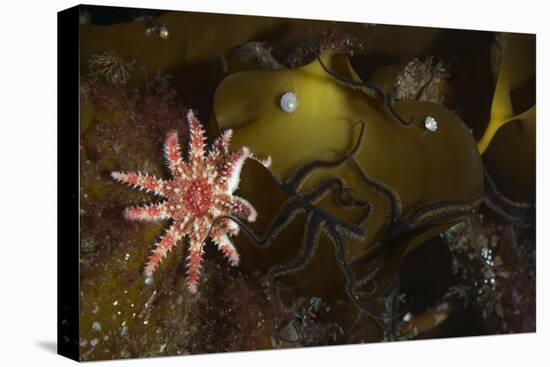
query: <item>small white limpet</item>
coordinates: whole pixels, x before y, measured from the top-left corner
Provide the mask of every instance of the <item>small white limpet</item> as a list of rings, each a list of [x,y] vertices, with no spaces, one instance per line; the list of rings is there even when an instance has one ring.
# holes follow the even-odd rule
[[[153,283],[153,278],[150,276],[146,276],[144,280],[145,285],[149,286],[150,285]]]
[[[280,106],[283,111],[288,113],[292,113],[297,109],[298,103],[296,94],[293,92],[285,92],[282,96],[280,100]]]
[[[434,132],[437,131],[438,127],[437,121],[436,121],[434,117],[431,116],[427,116],[424,121],[425,128],[430,131]]]

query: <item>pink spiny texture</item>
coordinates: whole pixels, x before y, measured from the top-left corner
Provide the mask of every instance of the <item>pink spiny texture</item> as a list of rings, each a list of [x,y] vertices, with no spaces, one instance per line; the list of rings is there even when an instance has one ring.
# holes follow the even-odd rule
[[[226,219],[215,220],[221,216],[237,216],[252,222],[258,217],[255,208],[246,200],[233,194],[238,187],[242,167],[247,158],[256,160],[268,168],[271,159],[263,160],[257,159],[246,146],[231,154],[229,146],[233,130],[227,130],[215,140],[210,151],[206,153],[204,143],[205,139],[203,127],[192,111],[187,114],[189,126],[189,146],[187,162],[182,158],[179,147],[177,131],[169,131],[164,146],[165,159],[172,176],[171,180],[165,180],[135,172],[124,173],[120,172],[112,172],[112,177],[116,180],[166,198],[165,201],[140,207],[130,207],[125,209],[125,217],[130,220],[155,221],[172,218],[173,223],[155,245],[144,270],[147,284],[151,282],[153,274],[161,262],[180,239],[187,236],[189,241],[189,254],[186,260],[187,272],[187,285],[190,292],[195,293],[197,289],[203,253],[203,246],[207,237],[211,238],[218,248],[227,258],[230,264],[234,266],[239,264],[239,254],[229,238],[238,234],[239,228],[234,221]]]

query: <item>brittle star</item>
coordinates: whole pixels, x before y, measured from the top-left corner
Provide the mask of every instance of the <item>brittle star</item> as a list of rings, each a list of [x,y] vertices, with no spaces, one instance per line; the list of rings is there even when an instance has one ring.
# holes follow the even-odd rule
[[[348,262],[345,237],[364,240],[367,236],[361,227],[369,218],[372,212],[371,204],[366,201],[357,199],[351,197],[351,189],[346,188],[343,180],[336,177],[329,178],[310,192],[303,194],[298,190],[306,178],[318,169],[327,168],[335,168],[345,163],[359,150],[362,142],[366,123],[360,120],[361,129],[357,141],[351,150],[334,160],[316,160],[308,163],[295,171],[282,184],[277,177],[273,176],[279,184],[278,186],[288,197],[276,216],[270,223],[265,233],[261,236],[257,235],[253,229],[237,218],[226,216],[220,216],[215,220],[229,219],[235,221],[247,235],[257,246],[264,248],[270,246],[279,233],[289,224],[298,213],[302,212],[306,213],[306,221],[300,253],[296,258],[286,264],[276,265],[269,269],[266,276],[269,285],[274,285],[276,278],[284,275],[301,271],[307,266],[316,252],[319,232],[323,231],[333,242],[336,258],[345,279],[345,292],[359,308],[375,317],[359,299],[357,292],[357,280]],[[347,207],[353,206],[363,208],[362,212],[355,222],[351,222],[337,218],[332,214],[316,205],[319,201],[333,189],[336,189],[336,199],[339,205]],[[393,195],[390,190],[370,179],[365,175],[363,179],[369,182],[375,190],[385,197]],[[392,196],[389,200],[391,204],[391,215],[392,221],[399,213],[399,199]],[[279,299],[278,288],[274,287],[276,291],[275,297]],[[375,274],[379,269],[374,269]]]

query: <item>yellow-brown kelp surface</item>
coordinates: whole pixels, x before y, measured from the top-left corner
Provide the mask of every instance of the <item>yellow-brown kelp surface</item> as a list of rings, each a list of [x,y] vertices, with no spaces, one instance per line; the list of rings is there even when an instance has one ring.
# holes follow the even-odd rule
[[[495,89],[491,110],[491,116],[485,132],[478,145],[483,157],[484,163],[498,190],[508,198],[516,202],[534,204],[535,200],[535,177],[536,129],[535,125],[536,115],[535,86],[535,36],[523,34],[506,34],[501,37],[500,48],[501,48],[500,65],[496,70],[498,74]]]
[[[315,160],[333,160],[345,154],[359,138],[360,120],[365,123],[363,142],[353,158],[334,168],[315,170],[298,190],[305,194],[331,177],[342,178],[356,199],[371,203],[371,215],[362,227],[367,235],[365,240],[347,239],[347,259],[358,277],[372,269],[370,253],[386,247],[391,247],[377,283],[380,290],[392,279],[404,252],[443,230],[447,226],[475,210],[482,196],[483,188],[482,166],[475,141],[470,132],[457,116],[440,104],[424,102],[404,102],[396,104],[396,109],[405,121],[414,120],[410,126],[403,126],[388,112],[381,101],[342,85],[331,78],[322,67],[319,60],[300,68],[272,71],[255,71],[236,73],[226,78],[217,89],[214,99],[214,116],[220,129],[231,128],[235,130],[234,143],[236,147],[246,145],[256,152],[273,157],[272,172],[282,180],[289,177],[292,171]],[[286,280],[294,284],[306,282],[305,287],[315,294],[330,298],[341,297],[345,288],[343,277],[338,267],[330,239],[319,233],[319,245],[315,256],[302,272],[288,275]],[[301,213],[295,217],[268,248],[261,249],[243,238],[239,242],[244,262],[267,269],[276,264],[288,262],[300,254],[306,216]],[[241,191],[256,204],[262,216],[258,218],[257,231],[261,234],[287,198],[267,171],[249,164],[244,170]],[[360,81],[345,56],[326,53],[321,57],[327,68],[346,79]],[[332,194],[321,199],[318,205],[336,217],[353,222],[360,214],[361,208],[343,209]],[[286,91],[295,92],[299,105],[293,113],[284,112],[279,105],[279,100]],[[436,132],[424,128],[424,119],[430,115],[438,123]],[[398,223],[408,228],[398,236],[392,236]],[[374,181],[375,185],[365,182],[364,175]]]

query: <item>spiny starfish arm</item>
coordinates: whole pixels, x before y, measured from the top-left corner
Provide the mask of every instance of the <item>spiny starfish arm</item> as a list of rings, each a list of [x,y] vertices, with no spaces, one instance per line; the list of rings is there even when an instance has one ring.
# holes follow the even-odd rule
[[[229,192],[233,193],[238,187],[242,168],[247,158],[255,160],[266,167],[269,167],[271,163],[271,156],[266,159],[261,159],[252,154],[249,148],[243,145],[237,152],[231,154],[220,169],[220,180],[227,185]]]
[[[238,224],[234,221],[229,219],[223,219],[218,222],[217,223],[213,230],[214,235],[218,233],[225,233],[231,235],[237,235],[239,232],[240,228]]]
[[[203,243],[206,239],[204,234],[202,230],[196,230],[190,235],[189,248],[189,254],[186,259],[187,265],[187,284],[188,290],[192,293],[196,293],[201,269],[201,265],[203,257],[204,252],[203,247]],[[197,228],[206,228],[206,225],[201,225]]]
[[[204,252],[200,247],[193,246],[190,250],[187,260],[187,284],[188,290],[192,293],[196,293],[198,285],[201,267],[202,259]]]
[[[204,141],[205,141],[204,131],[202,125],[195,115],[191,109],[187,114],[187,118],[189,123],[189,153],[188,160],[191,165],[194,166],[202,163],[204,159],[205,147]]]
[[[225,156],[229,153],[229,147],[231,139],[233,134],[233,130],[227,128],[214,142],[212,148],[208,156],[208,163],[214,164],[221,158]]]
[[[167,210],[165,202],[162,203],[152,204],[139,207],[129,207],[125,209],[124,214],[125,218],[129,220],[154,221],[159,221],[165,219],[169,219],[170,216]]]
[[[124,183],[139,189],[148,192],[156,194],[156,195],[165,196],[164,190],[164,186],[165,182],[161,179],[151,176],[137,172],[123,172],[115,171],[111,173],[111,177],[117,181]]]
[[[233,220],[225,218],[220,219],[213,218],[210,232],[209,237],[211,237],[216,244],[220,243],[223,239],[222,236],[226,236],[228,241],[230,236],[235,236],[239,234],[240,228],[238,224]]]
[[[254,222],[257,217],[257,212],[250,202],[243,198],[236,196],[220,195],[215,198],[213,203],[216,208],[221,212],[230,215],[234,214],[239,217],[244,218],[250,222]]]
[[[148,260],[143,273],[146,279],[146,283],[150,278],[151,280],[153,274],[162,261],[167,255],[168,252],[175,246],[177,242],[182,236],[181,232],[176,228],[180,228],[179,223],[174,223],[166,232],[164,236],[156,243],[154,248]]]
[[[171,130],[167,135],[164,146],[164,151],[166,163],[171,173],[175,177],[186,177],[185,164],[182,158],[179,144],[177,131]]]
[[[228,190],[231,194],[238,188],[242,166],[245,164],[246,159],[250,157],[250,150],[246,147],[241,147],[238,151],[230,155],[223,165],[220,170],[220,179],[223,184],[227,185]]]
[[[227,259],[231,266],[237,266],[240,260],[239,255],[236,249],[231,241],[227,235],[221,232],[218,232],[213,234],[212,238],[214,242]]]
[[[256,161],[261,164],[265,167],[268,168],[271,166],[272,160],[271,156],[266,157],[268,158],[263,159],[256,156],[255,154],[251,153],[250,152],[249,158],[250,158]]]

